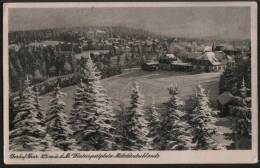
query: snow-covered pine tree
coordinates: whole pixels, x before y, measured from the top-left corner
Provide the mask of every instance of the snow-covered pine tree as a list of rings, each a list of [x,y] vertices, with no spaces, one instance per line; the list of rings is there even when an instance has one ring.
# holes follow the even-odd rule
[[[12,121],[13,121],[20,108],[20,106],[22,94],[21,90],[20,92],[19,90],[19,94],[9,98],[9,120]],[[13,122],[9,122],[10,131],[11,130],[14,128],[14,124]]]
[[[37,116],[37,120],[38,118],[41,122],[41,124],[44,128],[45,124],[45,121],[44,110],[43,110],[41,105],[40,102],[41,97],[40,97],[38,88],[36,86],[34,94],[35,96],[33,97],[35,97],[34,101],[35,111]]]
[[[42,122],[38,118],[36,111],[35,104],[35,96],[31,86],[30,85],[30,81],[27,76],[27,78],[24,84],[24,90],[21,97],[20,98],[19,109],[17,109],[17,113],[13,122],[14,124],[14,129],[10,131],[10,150],[15,151],[40,151],[44,150],[46,146],[45,145],[42,140],[45,136],[45,131],[43,127],[42,126]]]
[[[34,97],[34,104],[35,108],[36,118],[39,119],[40,123],[40,124],[44,130],[45,132],[45,137],[41,140],[41,142],[44,146],[44,150],[43,148],[42,151],[48,151],[59,150],[59,149],[55,147],[53,141],[49,135],[49,134],[46,133],[47,132],[46,130],[45,113],[40,102],[41,97],[40,97],[38,88],[36,86],[34,93],[33,91]]]
[[[125,117],[126,117],[126,121],[127,121],[125,129],[125,140],[126,140],[123,145],[123,150],[147,150],[148,148],[148,143],[147,145],[148,139],[148,131],[147,122],[144,115],[144,101],[143,96],[140,92],[138,83],[136,81],[132,89],[130,106]]]
[[[185,102],[185,107],[186,115],[183,117],[187,120],[188,124],[192,125],[193,124],[191,120],[193,118],[193,114],[194,110],[197,105],[196,106],[197,97],[196,99],[197,95],[197,91],[195,89],[195,94],[190,96],[189,99],[188,98]]]
[[[82,79],[80,79],[80,82],[76,89],[76,91],[74,95],[74,102],[72,112],[71,110],[70,124],[72,128],[73,132],[73,136],[76,140],[77,142],[78,136],[82,136],[80,135],[81,125],[81,117],[80,115],[84,112],[85,94],[85,86],[82,81]]]
[[[124,148],[124,144],[126,144],[127,139],[125,135],[126,125],[127,127],[126,114],[126,108],[124,104],[122,103],[119,104],[119,109],[116,110],[115,121],[113,124],[113,125],[115,128],[114,140],[113,146],[113,150],[123,150]]]
[[[154,101],[154,98],[153,101],[149,111],[149,120],[148,124],[149,132],[148,136],[149,138],[149,149],[152,150],[159,150],[160,148],[160,144],[159,146],[161,135],[161,129],[160,116],[157,109],[156,108]]]
[[[238,142],[241,138],[242,137],[250,138],[251,136],[251,98],[247,96],[248,89],[245,85],[245,84],[244,77],[238,90],[239,96],[234,97],[234,99],[236,103],[235,105],[231,107],[231,114],[233,115],[235,123],[233,124],[232,129],[233,134],[232,137],[235,143],[239,143]]]
[[[212,110],[209,106],[208,103],[209,101],[207,96],[204,91],[204,89],[201,85],[200,82],[197,87],[196,93],[195,100],[196,101],[194,109],[190,119],[192,124],[193,130],[193,140],[195,143],[195,149],[200,150],[214,149],[219,149],[219,147],[220,147],[212,137],[212,136],[216,134],[216,128],[214,125],[215,117],[212,116]]]
[[[34,95],[34,103],[36,116],[40,121],[40,123],[45,132],[45,136],[41,141],[41,142],[44,146],[45,147],[41,150],[44,151],[55,151],[60,150],[59,148],[55,147],[54,143],[49,134],[47,134],[46,128],[46,124],[45,120],[46,118],[45,113],[43,109],[41,104],[40,103],[40,99],[41,99],[39,90],[36,86],[33,93]]]
[[[201,97],[199,98],[204,100],[201,101],[203,102],[203,106],[205,106],[205,110],[207,109],[210,115],[214,117],[215,117],[219,114],[217,114],[217,111],[212,110],[210,107],[210,99],[208,97],[208,93],[205,88],[204,89],[200,83],[200,81],[198,81],[198,85],[195,92],[196,92],[194,103],[194,105],[195,107],[198,102],[197,96]]]
[[[107,150],[111,150],[113,147],[115,143],[114,141],[115,139],[115,128],[114,126],[116,114],[115,114],[112,104],[112,100],[109,96],[105,94],[105,93],[104,91],[105,103],[104,114],[101,116],[104,116],[104,121],[108,126],[109,124],[109,126],[106,131],[110,132],[110,133],[112,137],[109,142],[109,144],[108,148],[105,149]]]
[[[61,151],[61,149],[56,147],[54,144],[53,140],[49,134],[48,135],[47,133],[42,141],[43,145],[44,143],[44,147],[43,151]]]
[[[98,85],[100,86],[98,87],[100,92],[100,101],[101,99],[100,103],[104,105],[102,107],[103,109],[102,116],[105,123],[109,125],[108,130],[106,131],[108,131],[113,135],[112,133],[114,133],[115,129],[112,125],[115,120],[115,114],[113,110],[112,101],[112,100],[105,92],[104,87],[103,89],[102,85]]]
[[[113,141],[113,136],[111,133],[111,129],[113,129],[112,124],[111,126],[110,120],[113,120],[113,117],[109,117],[110,113],[108,109],[112,109],[109,104],[107,100],[108,100],[106,95],[100,82],[100,74],[97,70],[92,61],[90,57],[84,59],[85,63],[82,70],[82,82],[84,85],[84,109],[81,113],[79,122],[80,128],[78,132],[80,136],[77,140],[78,145],[81,147],[81,150],[111,150]]]
[[[190,128],[187,122],[183,121],[182,119],[185,114],[182,110],[181,108],[183,104],[183,102],[179,99],[178,94],[178,90],[177,86],[175,87],[169,87],[168,90],[170,95],[170,99],[167,103],[167,111],[162,115],[161,130],[161,145],[160,145],[162,150],[187,150],[192,148],[193,146],[192,141],[192,137],[190,132]]]
[[[75,145],[74,139],[71,138],[72,133],[73,133],[68,122],[68,117],[64,110],[66,104],[65,103],[62,99],[65,95],[65,93],[61,92],[60,89],[59,85],[53,90],[55,91],[51,94],[52,98],[49,100],[49,104],[50,108],[47,112],[46,117],[47,133],[49,134],[53,141],[55,146],[61,150],[67,151],[68,150],[74,150],[74,143]]]

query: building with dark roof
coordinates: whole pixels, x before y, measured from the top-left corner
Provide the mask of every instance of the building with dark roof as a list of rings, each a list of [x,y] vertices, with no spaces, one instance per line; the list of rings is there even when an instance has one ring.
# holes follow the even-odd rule
[[[191,62],[193,66],[193,69],[199,71],[204,71],[209,72],[222,70],[224,69],[223,65],[216,57],[214,52],[203,52],[200,56],[192,59]]]
[[[191,63],[188,63],[179,61],[175,61],[171,63],[171,69],[177,71],[192,71],[193,69],[193,67]]]
[[[146,63],[142,64],[142,68],[143,70],[154,71],[159,69],[159,62],[155,61],[152,61],[148,62],[144,62]]]

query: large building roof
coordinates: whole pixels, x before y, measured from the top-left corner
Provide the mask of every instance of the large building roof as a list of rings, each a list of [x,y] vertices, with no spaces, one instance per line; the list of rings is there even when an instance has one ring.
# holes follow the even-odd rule
[[[204,48],[204,52],[212,52],[212,46],[207,46]]]
[[[165,57],[170,58],[176,58],[174,54],[166,54]]]
[[[225,63],[230,62],[234,62],[234,58],[228,55],[221,51],[214,52],[215,54],[215,56],[220,62]]]
[[[190,63],[178,61],[175,61],[170,64],[174,65],[185,66],[192,66],[192,64]]]
[[[157,61],[149,61],[151,62],[147,62],[144,64],[149,65],[158,65],[160,63]]]
[[[197,60],[208,60],[211,64],[216,65],[220,65],[221,64],[217,58],[215,57],[215,53],[213,52],[204,52],[201,56],[197,57]]]

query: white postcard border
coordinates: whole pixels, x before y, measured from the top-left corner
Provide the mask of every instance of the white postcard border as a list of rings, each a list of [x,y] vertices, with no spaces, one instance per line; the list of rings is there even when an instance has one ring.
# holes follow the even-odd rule
[[[90,2],[88,3],[8,3],[4,4],[3,17],[4,34],[3,61],[4,105],[4,120],[3,124],[4,132],[4,162],[7,164],[155,164],[202,163],[254,163],[258,162],[258,129],[258,103],[257,72],[257,4],[254,2],[159,2],[144,2],[136,3],[126,2],[122,3],[118,2]],[[251,8],[251,51],[252,57],[251,61],[252,69],[251,73],[252,77],[252,150],[223,150],[191,151],[147,151],[147,153],[154,154],[159,153],[160,157],[157,159],[148,158],[150,159],[117,158],[101,159],[82,159],[78,158],[76,159],[70,158],[48,159],[25,159],[27,160],[18,159],[14,160],[9,157],[11,153],[19,154],[30,153],[36,154],[40,156],[43,153],[49,153],[47,152],[9,152],[9,111],[8,107],[9,103],[8,94],[9,89],[8,60],[8,9],[13,8],[80,8],[103,7],[203,7],[210,7],[208,6],[217,7],[227,7],[225,6],[236,7],[247,6]],[[76,152],[48,152],[52,154],[65,155],[68,153],[95,154],[102,154],[109,153],[113,154],[120,153],[127,153],[138,154],[146,153],[146,151],[96,151]]]

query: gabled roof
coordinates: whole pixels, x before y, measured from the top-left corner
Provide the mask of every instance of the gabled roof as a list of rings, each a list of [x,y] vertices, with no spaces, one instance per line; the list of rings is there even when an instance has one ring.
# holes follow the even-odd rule
[[[200,55],[201,57],[202,52],[192,52],[186,57],[190,59],[195,59],[199,57]]]
[[[97,33],[105,34],[106,32],[102,30],[96,30],[96,34]]]
[[[221,64],[217,58],[215,57],[215,53],[213,52],[204,52],[201,56],[197,57],[197,60],[207,60],[213,65],[220,65]]]
[[[149,65],[158,65],[160,63],[157,61],[149,61],[151,62],[147,62],[144,64]]]
[[[235,60],[230,56],[221,51],[216,51],[218,52],[213,52],[215,53],[215,57],[221,62],[223,63],[232,62]]]
[[[174,65],[187,66],[192,66],[192,64],[190,63],[182,62],[178,61],[174,61],[170,64]]]
[[[166,54],[165,57],[171,58],[175,58],[175,55],[173,54]]]
[[[212,46],[207,46],[204,48],[204,52],[211,52],[212,50]]]

